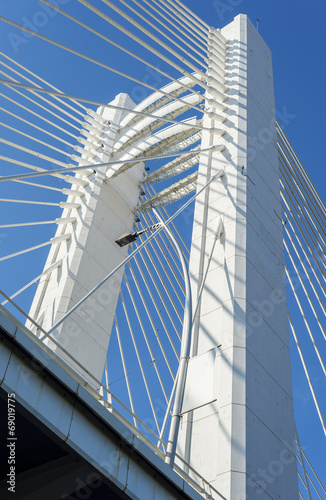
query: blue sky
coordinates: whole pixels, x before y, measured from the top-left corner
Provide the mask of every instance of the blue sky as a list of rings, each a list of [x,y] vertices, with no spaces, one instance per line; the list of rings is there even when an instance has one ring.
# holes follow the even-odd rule
[[[210,25],[220,28],[232,21],[237,14],[246,13],[254,23],[259,19],[259,31],[272,52],[273,58],[276,108],[282,125],[294,148],[323,199],[326,200],[326,175],[324,161],[326,99],[325,95],[326,3],[321,1],[283,0],[214,0],[184,0],[185,4]],[[148,94],[140,85],[120,77],[69,54],[63,52],[37,39],[21,34],[16,29],[0,22],[0,50],[67,93],[108,103],[118,92],[128,92],[134,100],[139,101]],[[81,52],[136,76],[141,81],[145,75],[143,68],[82,29],[73,25],[58,14],[53,15],[43,4],[33,0],[1,1],[1,15],[36,30],[41,34],[57,40]],[[303,383],[297,358],[294,362],[298,380],[293,390],[307,412],[297,416],[299,431],[302,435],[302,444],[309,447],[319,474],[323,474],[321,465],[317,463],[325,446],[320,446],[321,432],[309,430],[311,398]],[[106,23],[95,16],[85,16],[85,8],[73,0],[56,0],[62,8],[76,17],[82,17],[95,28],[125,45],[126,39],[113,29],[108,29]],[[166,83],[163,77],[149,73],[148,81],[156,87]],[[8,263],[5,280],[10,288],[9,277],[14,270]],[[19,232],[20,237],[33,239],[35,232]],[[51,236],[52,227],[46,227],[43,234]],[[47,252],[42,250],[38,258],[42,259]],[[101,8],[102,2],[96,0],[92,2]],[[165,70],[164,64],[160,62],[160,69]],[[0,213],[1,219],[9,214]],[[145,57],[145,51],[138,52]],[[6,166],[5,173],[10,173]]]

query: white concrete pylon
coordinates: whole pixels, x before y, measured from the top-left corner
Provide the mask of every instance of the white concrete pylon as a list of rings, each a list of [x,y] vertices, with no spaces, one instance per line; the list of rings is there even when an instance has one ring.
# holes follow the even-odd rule
[[[197,382],[190,385],[186,383],[177,452],[183,458],[228,500],[261,499],[277,499],[298,500],[298,492],[289,346],[284,271],[282,224],[277,216],[281,211],[272,66],[270,51],[246,15],[240,15],[220,32],[226,38],[225,85],[229,87],[224,100],[226,120],[220,127],[225,127],[225,134],[221,139],[203,130],[202,148],[218,144],[225,144],[225,152],[201,154],[198,175],[198,190],[217,170],[226,167],[222,181],[212,183],[196,200],[190,264],[194,310],[212,247],[219,218],[223,218],[224,233],[215,246],[194,325],[191,357],[188,366],[188,379]],[[215,68],[220,62],[214,47],[221,45],[221,35],[212,29],[210,35],[210,67]],[[207,115],[204,119],[204,127],[216,126]],[[206,99],[210,103],[218,93],[213,91]]]
[[[52,246],[44,268],[48,268],[55,262],[61,259],[61,265],[42,277],[38,287],[29,313],[46,332],[55,324],[96,285],[127,257],[128,247],[121,248],[114,242],[122,233],[132,231],[134,220],[134,211],[139,203],[139,185],[144,175],[144,163],[138,163],[114,180],[108,181],[105,168],[100,168],[89,177],[82,174],[76,174],[73,190],[67,190],[68,198],[65,204],[61,221],[73,217],[77,220],[74,224],[60,224],[55,235],[58,238],[68,234],[70,239]],[[52,335],[95,379],[101,380],[105,363],[115,311],[119,295],[123,272],[122,268],[111,281],[104,285],[59,327]],[[118,130],[121,122],[127,114],[125,111],[99,108],[99,121],[105,134],[105,150],[100,146],[97,151],[97,163],[104,163],[110,160],[109,154],[118,138]],[[134,108],[134,103],[127,94],[119,94],[111,104],[124,108]],[[72,360],[66,358],[55,345],[51,344],[52,348],[77,371],[81,371],[78,366],[72,366]],[[94,381],[91,377],[85,381],[94,386]],[[75,191],[80,192],[83,196],[76,196]],[[85,371],[80,374],[85,378]],[[94,147],[90,142],[89,149]],[[85,147],[89,147],[86,140]]]

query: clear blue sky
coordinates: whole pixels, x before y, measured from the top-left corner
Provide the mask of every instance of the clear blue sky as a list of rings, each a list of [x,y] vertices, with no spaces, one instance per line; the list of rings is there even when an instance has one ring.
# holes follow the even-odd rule
[[[258,0],[184,0],[185,4],[210,25],[220,28],[229,23],[239,13],[246,13],[255,24],[259,17],[259,31],[273,53],[274,80],[276,107],[279,113],[291,115],[284,129],[302,162],[322,197],[326,201],[326,173],[324,164],[326,97],[325,90],[326,62],[326,3],[319,0],[306,1],[300,0],[274,1]],[[16,29],[0,22],[0,37],[1,51],[21,63],[65,92],[108,103],[118,92],[128,92],[137,101],[144,96],[140,87],[74,56],[66,54],[35,38],[16,38],[12,34],[20,34]],[[34,0],[1,1],[1,15],[37,30],[41,34],[57,40],[79,51],[136,76],[141,80],[144,76],[142,69],[82,29],[73,25],[58,14],[52,16],[42,4]],[[326,483],[326,473],[321,463],[325,443],[320,432],[308,430],[309,422],[303,415],[297,415],[302,444],[308,447],[318,471]],[[94,16],[85,16],[85,9],[74,0],[56,0],[62,8],[76,17],[81,16],[85,21],[116,40],[121,40],[121,35]],[[303,378],[299,375],[294,387],[295,394],[303,405],[312,404],[308,391],[301,384]],[[91,1],[101,9],[103,4],[98,0]],[[300,371],[300,365],[295,360],[295,372]],[[318,441],[314,444],[308,442],[314,438]],[[7,281],[12,270],[9,265]],[[39,256],[46,255],[46,251]]]

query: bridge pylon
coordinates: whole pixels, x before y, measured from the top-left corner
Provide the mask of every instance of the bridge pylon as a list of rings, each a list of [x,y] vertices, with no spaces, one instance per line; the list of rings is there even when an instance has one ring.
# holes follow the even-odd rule
[[[213,182],[196,200],[189,271],[192,285],[193,309],[197,309],[192,336],[192,343],[180,425],[177,452],[229,500],[265,498],[294,500],[298,498],[295,439],[285,280],[275,111],[271,54],[258,32],[245,15],[240,15],[222,30],[210,30],[209,77],[213,91],[206,96],[210,111],[220,115],[220,108],[226,98],[224,129],[224,136],[218,137],[203,129],[202,147],[225,145],[225,150],[200,154],[197,190],[221,169],[225,169],[223,177]],[[214,128],[214,119],[206,115],[202,126]],[[220,237],[216,233],[222,216],[223,232]]]

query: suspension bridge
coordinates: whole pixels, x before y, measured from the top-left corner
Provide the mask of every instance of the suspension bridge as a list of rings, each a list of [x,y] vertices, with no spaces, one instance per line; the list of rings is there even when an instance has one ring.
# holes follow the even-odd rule
[[[296,356],[312,397],[322,453],[325,448],[325,399],[319,387],[325,387],[325,205],[275,115],[271,53],[252,22],[242,13],[222,29],[213,28],[178,0],[76,2],[75,9],[42,0],[48,11],[79,27],[88,43],[99,43],[130,61],[130,73],[108,63],[110,58],[101,58],[67,44],[58,32],[51,39],[29,26],[0,17],[19,36],[32,36],[46,47],[100,68],[120,79],[119,90],[104,103],[97,98],[95,86],[86,97],[59,89],[4,52],[0,52],[1,114],[1,231],[5,236],[1,241],[1,383],[3,436],[7,434],[7,395],[14,394],[17,422],[17,466],[12,472],[18,498],[80,498],[87,493],[95,498],[204,498],[238,500],[247,498],[326,499],[319,464],[308,454],[293,413],[291,357]],[[124,90],[123,82],[131,82],[147,91],[137,104]],[[0,490],[8,491],[8,460],[4,454]],[[144,68],[157,78],[139,77]],[[99,31],[93,27],[92,19],[99,18]],[[39,459],[29,458],[34,445]]]

